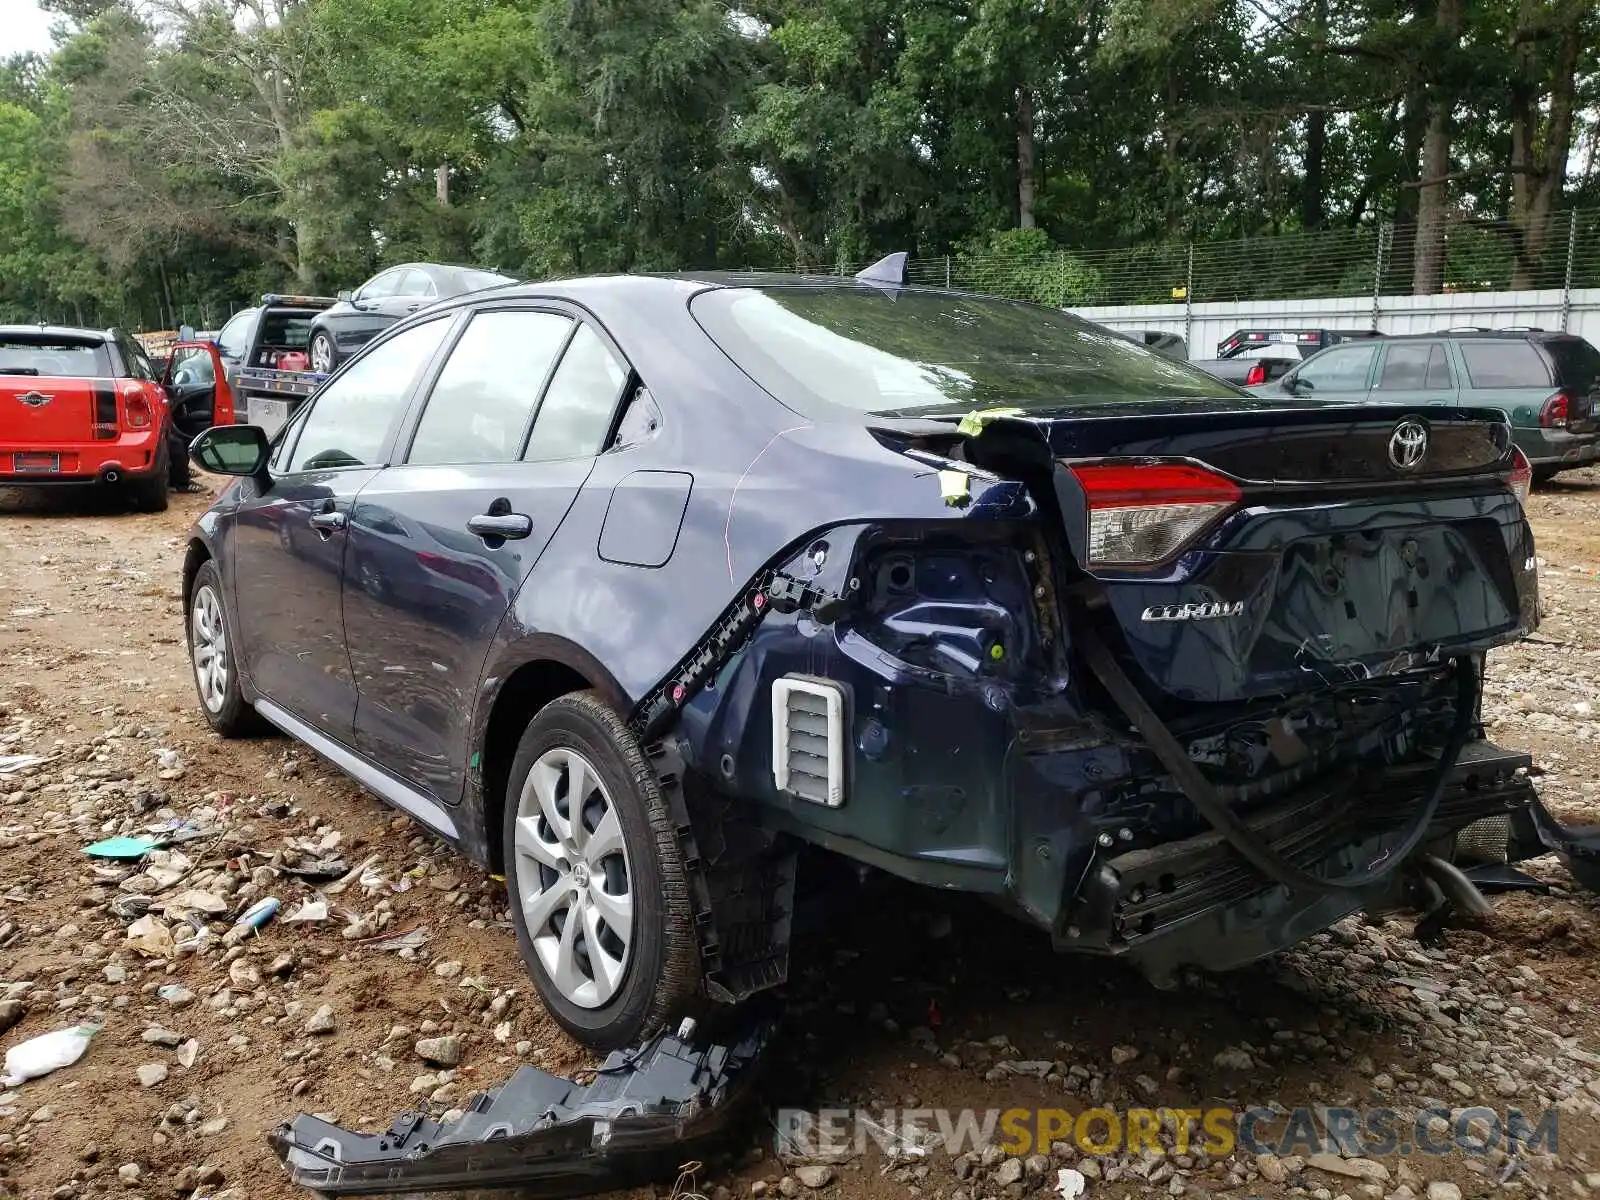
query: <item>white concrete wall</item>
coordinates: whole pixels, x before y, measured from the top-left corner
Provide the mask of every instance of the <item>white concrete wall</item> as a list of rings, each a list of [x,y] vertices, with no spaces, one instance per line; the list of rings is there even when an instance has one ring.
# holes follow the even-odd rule
[[[1217,345],[1238,329],[1245,327],[1375,329],[1388,334],[1427,333],[1455,326],[1535,326],[1548,330],[1562,329],[1562,292],[1557,289],[1514,292],[1461,293],[1431,296],[1378,296],[1376,324],[1372,296],[1283,301],[1213,302],[1194,304],[1187,315],[1182,303],[1072,308],[1075,314],[1120,331],[1159,330],[1186,337],[1191,359],[1215,358]],[[1566,328],[1600,346],[1600,288],[1572,290]]]

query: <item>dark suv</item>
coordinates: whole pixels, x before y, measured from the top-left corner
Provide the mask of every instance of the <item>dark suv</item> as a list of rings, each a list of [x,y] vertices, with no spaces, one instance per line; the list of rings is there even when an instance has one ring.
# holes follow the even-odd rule
[[[1287,393],[1327,400],[1500,409],[1509,415],[1516,443],[1532,462],[1535,481],[1547,480],[1560,471],[1588,465],[1600,457],[1600,352],[1581,336],[1532,330],[1453,330],[1399,337],[1324,349],[1277,382],[1249,389],[1257,394]]]
[[[905,285],[902,259],[849,280],[759,277],[620,277],[513,286],[441,304],[388,330],[326,382],[270,444],[258,427],[220,425],[195,439],[200,464],[240,477],[192,530],[181,585],[202,712],[225,735],[263,716],[504,876],[522,955],[551,1014],[588,1045],[616,1048],[708,1001],[734,1002],[784,980],[800,847],[805,844],[936,887],[979,893],[1073,951],[1126,957],[1160,981],[1189,966],[1222,970],[1273,952],[1345,916],[1472,888],[1442,859],[1458,829],[1510,814],[1512,859],[1545,852],[1527,756],[1486,742],[1478,716],[1483,655],[1536,625],[1534,543],[1520,503],[1528,474],[1501,413],[1461,407],[1254,402],[1200,371],[1051,308]]]

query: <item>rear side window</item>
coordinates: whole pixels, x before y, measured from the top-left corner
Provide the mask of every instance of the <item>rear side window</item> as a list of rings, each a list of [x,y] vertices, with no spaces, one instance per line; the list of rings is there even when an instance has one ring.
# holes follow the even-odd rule
[[[1379,383],[1379,390],[1430,390],[1447,389],[1453,387],[1452,376],[1445,348],[1438,343],[1392,344],[1388,349]]]
[[[580,325],[563,357],[536,415],[531,438],[523,457],[526,462],[595,456],[602,450],[628,370],[589,326]]]
[[[79,338],[64,338],[41,333],[0,335],[0,375],[107,378],[112,376],[111,356],[103,341],[90,341]]]
[[[477,313],[452,350],[433,387],[406,461],[412,464],[442,464],[516,462],[540,391],[573,324],[569,318],[545,312],[510,311]]]
[[[1473,388],[1504,388],[1547,387],[1551,385],[1551,377],[1544,359],[1533,345],[1525,341],[1507,339],[1499,341],[1465,342],[1461,346],[1468,376]]]
[[[1558,386],[1580,395],[1594,391],[1600,382],[1600,350],[1582,338],[1552,340],[1543,344],[1555,365]]]

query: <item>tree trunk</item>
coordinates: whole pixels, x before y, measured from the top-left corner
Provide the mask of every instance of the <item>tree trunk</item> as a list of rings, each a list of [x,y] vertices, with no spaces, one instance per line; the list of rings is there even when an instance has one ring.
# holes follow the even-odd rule
[[[1324,167],[1326,154],[1327,114],[1325,110],[1319,109],[1308,114],[1306,127],[1305,168],[1300,199],[1300,219],[1302,228],[1307,231],[1321,230],[1326,219],[1323,191],[1324,187]],[[1315,34],[1319,47],[1327,38],[1328,0],[1315,0]],[[1325,61],[1326,55],[1318,51],[1315,61],[1319,64]],[[1324,74],[1319,65],[1318,78]]]
[[[1429,116],[1422,147],[1412,291],[1415,295],[1437,294],[1444,286],[1446,253],[1445,240],[1448,205],[1451,140],[1454,93],[1437,77],[1429,89]],[[1454,48],[1459,39],[1463,0],[1439,0],[1435,18],[1440,47],[1447,43]]]
[[[440,208],[447,208],[450,204],[449,169],[447,164],[441,164],[435,170],[436,203]]]
[[[168,274],[163,256],[158,255],[156,260],[166,311],[163,321],[170,319],[171,324],[163,324],[162,328],[177,328],[181,323],[173,301]]]
[[[1017,89],[1017,158],[1018,180],[1018,228],[1030,229],[1035,227],[1035,198],[1036,190],[1033,95],[1027,87]]]
[[[1511,288],[1520,290],[1538,287],[1538,273],[1547,243],[1554,202],[1564,185],[1571,144],[1583,14],[1576,6],[1569,7],[1564,24],[1554,31],[1543,30],[1544,8],[1533,0],[1523,0],[1514,37],[1514,66],[1509,117],[1511,129],[1511,219],[1514,259]],[[1547,70],[1540,65],[1538,48],[1555,40]],[[1549,96],[1547,110],[1542,100]]]
[[[1308,232],[1321,229],[1325,221],[1323,198],[1323,179],[1326,148],[1326,113],[1320,111],[1309,114],[1307,125],[1304,178],[1302,184],[1300,215],[1302,228]]]

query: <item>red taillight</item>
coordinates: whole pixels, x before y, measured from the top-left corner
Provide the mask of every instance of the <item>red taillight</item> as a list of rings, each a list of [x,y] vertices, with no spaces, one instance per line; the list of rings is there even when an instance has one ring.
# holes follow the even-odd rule
[[[1508,480],[1510,488],[1521,504],[1526,505],[1532,484],[1532,469],[1531,462],[1520,448],[1513,446],[1512,465]]]
[[[1267,372],[1266,365],[1260,361],[1250,367],[1245,378],[1246,387],[1267,383]]]
[[[1571,402],[1565,393],[1556,393],[1545,402],[1540,414],[1540,425],[1545,428],[1566,428],[1569,422]]]
[[[127,394],[124,399],[124,413],[127,426],[133,429],[146,429],[152,424],[153,416],[148,396],[140,391]]]
[[[1087,565],[1149,565],[1169,557],[1240,500],[1242,493],[1233,480],[1205,468],[1186,464],[1155,463],[1130,465],[1078,464],[1069,468],[1085,494],[1088,508]]]

